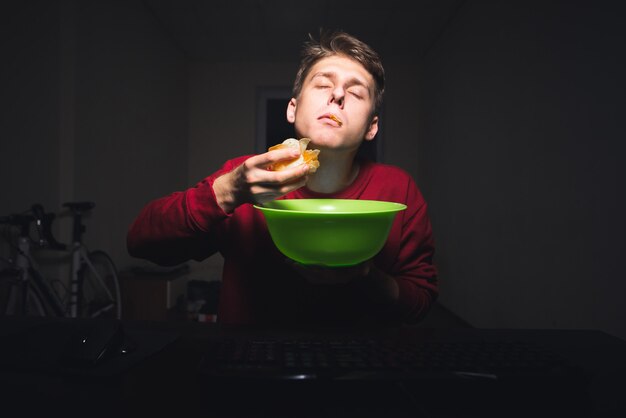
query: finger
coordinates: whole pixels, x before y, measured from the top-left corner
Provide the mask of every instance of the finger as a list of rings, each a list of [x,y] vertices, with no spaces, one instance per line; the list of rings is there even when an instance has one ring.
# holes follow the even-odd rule
[[[281,185],[285,185],[303,180],[306,182],[307,178],[306,177],[308,173],[310,168],[307,164],[302,164],[295,167],[288,168],[280,171],[270,172],[268,173],[272,183],[280,184]]]
[[[260,186],[277,189],[286,186],[294,185],[293,190],[300,187],[305,184],[308,178],[307,175],[310,169],[307,164],[302,164],[294,167],[279,171],[256,170],[250,174],[250,182]]]
[[[259,185],[259,184],[251,186],[250,191],[256,203],[263,203],[285,195],[305,185],[306,183],[306,178],[302,178],[295,182],[280,185],[280,184]]]
[[[248,161],[255,166],[260,168],[264,168],[270,165],[280,161],[289,160],[297,158],[300,156],[300,152],[298,149],[288,148],[279,149],[270,151],[251,157]]]
[[[297,181],[308,173],[309,169],[308,164],[303,164],[283,170],[277,171],[269,171],[264,165],[259,165],[261,161],[266,161],[258,156],[249,157],[239,168],[239,176],[244,183],[248,185],[264,185],[268,187],[274,187],[278,185],[286,184]]]

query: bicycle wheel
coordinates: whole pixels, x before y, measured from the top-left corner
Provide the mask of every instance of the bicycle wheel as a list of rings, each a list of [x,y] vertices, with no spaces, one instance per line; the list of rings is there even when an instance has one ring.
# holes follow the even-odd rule
[[[115,318],[120,319],[122,314],[121,305],[121,298],[119,282],[116,268],[110,257],[104,251],[93,251],[88,253],[88,258],[85,262],[79,286],[78,305],[78,316],[82,317],[91,318],[97,317],[104,318]]]

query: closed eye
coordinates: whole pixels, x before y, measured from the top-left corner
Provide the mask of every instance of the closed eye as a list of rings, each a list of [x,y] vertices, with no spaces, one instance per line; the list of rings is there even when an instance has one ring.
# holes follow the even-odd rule
[[[364,97],[364,92],[359,89],[352,89],[348,90],[348,93],[356,98],[361,99]]]

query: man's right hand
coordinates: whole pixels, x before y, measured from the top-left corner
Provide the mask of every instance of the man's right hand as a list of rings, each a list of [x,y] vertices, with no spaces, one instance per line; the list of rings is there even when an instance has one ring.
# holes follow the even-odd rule
[[[309,168],[307,164],[279,171],[268,171],[268,166],[277,162],[296,158],[300,155],[298,150],[288,149],[278,149],[250,157],[234,170],[219,177],[214,182],[213,187],[219,206],[227,213],[231,213],[239,206],[244,203],[259,204],[270,201],[289,193],[305,185]]]

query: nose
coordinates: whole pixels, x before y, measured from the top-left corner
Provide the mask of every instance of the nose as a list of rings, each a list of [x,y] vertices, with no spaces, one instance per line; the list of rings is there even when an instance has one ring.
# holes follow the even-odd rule
[[[345,97],[345,93],[344,89],[340,86],[338,86],[333,89],[329,98],[329,104],[333,103],[337,104],[340,108],[343,108],[344,101]]]

